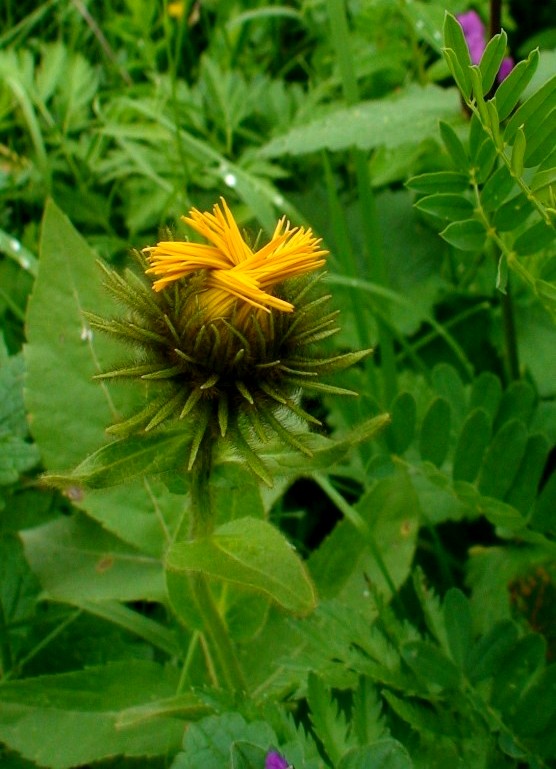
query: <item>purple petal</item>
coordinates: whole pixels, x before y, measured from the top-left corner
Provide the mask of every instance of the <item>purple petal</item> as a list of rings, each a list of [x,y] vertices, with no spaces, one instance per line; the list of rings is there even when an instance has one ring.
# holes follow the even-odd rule
[[[486,46],[485,28],[482,21],[479,16],[475,11],[470,11],[456,17],[462,28],[469,50],[472,63],[477,64],[479,63]]]
[[[267,754],[265,762],[265,769],[288,769],[288,763],[285,758],[275,751],[272,751]]]
[[[502,62],[497,77],[498,82],[502,82],[509,74],[512,70],[514,66],[514,62],[512,57],[505,57]]]

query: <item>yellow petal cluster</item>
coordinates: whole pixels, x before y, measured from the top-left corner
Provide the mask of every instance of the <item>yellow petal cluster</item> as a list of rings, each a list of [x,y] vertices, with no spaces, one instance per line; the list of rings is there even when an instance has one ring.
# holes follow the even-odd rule
[[[312,230],[298,227],[292,228],[285,217],[280,219],[269,242],[254,252],[244,239],[225,200],[221,197],[221,204],[213,207],[212,213],[192,209],[188,217],[182,217],[183,221],[204,238],[208,243],[166,241],[145,249],[149,266],[146,272],[156,277],[152,287],[158,292],[173,282],[201,270],[206,271],[206,279],[200,301],[209,318],[229,317],[238,300],[257,309],[269,313],[271,308],[290,313],[295,309],[291,303],[272,294],[273,288],[287,279],[314,271],[325,263],[324,257],[328,252],[320,247],[321,239],[314,237]]]

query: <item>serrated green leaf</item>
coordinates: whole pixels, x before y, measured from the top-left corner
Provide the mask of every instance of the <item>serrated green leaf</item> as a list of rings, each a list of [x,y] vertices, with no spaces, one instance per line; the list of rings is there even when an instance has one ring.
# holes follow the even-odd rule
[[[503,499],[511,486],[524,455],[527,441],[527,431],[524,423],[516,419],[512,419],[504,424],[495,435],[485,454],[479,481],[479,489],[483,495]]]
[[[408,188],[417,192],[430,194],[439,193],[453,193],[462,192],[468,189],[469,183],[468,175],[452,171],[438,171],[440,172],[426,173],[411,178],[405,183]]]
[[[416,413],[417,409],[415,400],[409,392],[403,392],[397,396],[392,404],[391,411],[392,423],[387,435],[392,445],[392,450],[399,455],[403,454],[412,442],[415,434],[416,418]]]
[[[0,702],[4,716],[0,721],[0,739],[11,748],[40,765],[54,769],[68,769],[115,756],[144,757],[161,756],[178,749],[183,734],[183,724],[180,719],[162,717],[124,728],[117,728],[117,721],[121,713],[130,707],[171,696],[175,693],[177,682],[175,671],[147,661],[126,661],[75,672],[37,677],[24,680],[5,683],[0,687]]]
[[[354,106],[331,111],[324,117],[294,128],[284,135],[273,139],[259,151],[262,157],[278,157],[286,154],[301,155],[318,151],[326,148],[335,151],[356,147],[367,149],[381,146],[395,148],[408,143],[415,143],[435,134],[438,120],[458,115],[458,102],[456,90],[444,90],[431,85],[425,88],[409,88],[396,98],[361,102]]]
[[[432,402],[427,410],[421,428],[419,439],[419,448],[422,459],[431,462],[438,467],[442,464],[446,457],[449,449],[451,424],[451,409],[449,404],[443,397],[437,397]]]
[[[501,232],[510,231],[516,229],[526,221],[534,209],[533,205],[523,193],[519,194],[502,204],[499,209],[495,212],[493,219],[493,224],[496,229]]]
[[[222,525],[216,529],[213,535],[192,541],[176,543],[171,546],[166,557],[166,569],[180,573],[190,573],[201,572],[208,577],[228,582],[263,593],[287,610],[299,614],[307,614],[314,609],[316,602],[315,590],[304,565],[282,534],[267,522],[250,518],[241,518]]]
[[[513,188],[515,183],[506,165],[503,164],[488,178],[483,187],[480,194],[481,204],[486,211],[492,211],[498,208],[510,193]]]
[[[490,39],[484,51],[479,65],[484,93],[488,94],[493,85],[505,55],[507,43],[507,36],[503,29],[501,33],[496,35]]]
[[[439,121],[439,126],[442,140],[455,166],[468,177],[469,161],[466,151],[460,139],[451,125],[443,121]]]
[[[338,765],[338,769],[415,769],[409,754],[404,746],[396,740],[388,738],[360,748],[354,748],[344,756]]]
[[[313,673],[309,673],[307,696],[311,720],[315,733],[323,745],[328,756],[335,766],[349,748],[353,747],[353,743],[349,738],[348,726],[345,716],[336,703],[321,678]]]
[[[529,55],[527,60],[519,62],[499,86],[496,91],[495,100],[500,120],[507,118],[517,104],[521,95],[533,76],[537,68],[539,60],[539,54],[538,50],[534,50]]]
[[[415,207],[420,210],[433,215],[441,219],[449,221],[458,221],[467,219],[473,215],[473,205],[469,200],[461,195],[448,193],[440,193],[426,196],[420,199],[415,203]]]
[[[486,411],[480,408],[472,411],[465,421],[457,442],[454,457],[452,475],[454,481],[462,481],[473,482],[477,476],[481,467],[483,456],[491,437],[491,421]]]
[[[485,245],[486,239],[486,232],[484,227],[481,222],[476,219],[470,219],[466,220],[450,223],[439,235],[450,244],[459,249],[465,251],[481,251]]]

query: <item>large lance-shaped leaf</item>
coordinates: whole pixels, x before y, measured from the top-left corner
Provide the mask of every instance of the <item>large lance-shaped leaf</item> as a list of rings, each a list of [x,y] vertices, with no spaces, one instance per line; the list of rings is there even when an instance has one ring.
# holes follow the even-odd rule
[[[28,309],[27,324],[28,345],[25,350],[27,372],[25,396],[32,430],[47,470],[53,473],[69,471],[106,442],[105,428],[121,413],[127,413],[130,398],[135,397],[134,388],[95,382],[93,376],[111,365],[122,349],[110,340],[92,332],[84,316],[84,309],[109,316],[117,310],[101,284],[101,272],[96,264],[97,256],[54,203],[49,202],[46,207],[42,227],[40,268]],[[102,491],[85,491],[77,484],[67,492],[74,503],[123,539],[148,552],[162,553],[167,537],[164,527],[171,529],[179,513],[179,505],[171,504],[172,495],[159,484],[149,484],[140,479],[126,486]]]
[[[437,132],[438,120],[459,117],[459,98],[456,89],[441,89],[435,86],[419,87],[409,87],[399,98],[380,99],[361,103],[354,106],[334,110],[326,115],[305,125],[293,128],[286,134],[274,139],[261,149],[263,157],[275,157],[285,154],[300,155],[325,149],[342,150],[355,146],[364,149],[379,147],[396,148],[406,144],[415,144]]]
[[[56,769],[68,769],[119,755],[141,757],[164,755],[178,749],[183,733],[183,718],[172,718],[165,715],[149,720],[143,719],[137,723],[124,719],[127,711],[174,695],[177,684],[175,671],[147,661],[125,661],[80,671],[10,682],[0,686],[0,706],[3,716],[0,720],[0,741],[39,765]],[[192,696],[189,709],[182,701],[182,712],[194,715],[205,710]]]
[[[35,528],[21,532],[27,560],[40,581],[46,596],[51,599],[81,605],[86,601],[120,600],[124,601],[145,600],[163,600],[165,595],[164,581],[160,560],[144,555],[102,529],[99,525],[84,516],[78,515],[54,520]]]
[[[190,442],[190,435],[182,430],[167,430],[136,437],[132,437],[109,443],[95,452],[78,465],[73,472],[66,475],[58,474],[49,475],[46,479],[49,483],[63,487],[82,484],[91,488],[100,488],[117,485],[147,474],[156,474],[185,467],[188,454],[187,447]]]
[[[252,518],[240,518],[221,525],[211,536],[192,541],[173,544],[167,553],[166,566],[170,571],[190,573],[200,572],[209,577],[228,582],[263,593],[287,610],[299,614],[307,614],[315,608],[316,602],[315,590],[304,564],[281,533],[268,522]]]

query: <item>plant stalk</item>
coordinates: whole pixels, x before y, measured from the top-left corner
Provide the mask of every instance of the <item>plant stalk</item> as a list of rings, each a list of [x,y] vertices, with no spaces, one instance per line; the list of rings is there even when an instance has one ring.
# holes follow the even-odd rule
[[[200,571],[191,575],[189,579],[194,599],[203,622],[203,627],[230,691],[246,691],[246,684],[233,643],[229,636],[228,630],[215,602],[206,575]],[[190,539],[197,539],[210,536],[214,528],[214,515],[210,494],[210,479],[212,464],[212,443],[211,436],[205,436],[200,446],[198,456],[191,473],[190,504]]]

